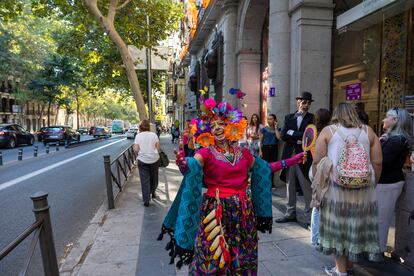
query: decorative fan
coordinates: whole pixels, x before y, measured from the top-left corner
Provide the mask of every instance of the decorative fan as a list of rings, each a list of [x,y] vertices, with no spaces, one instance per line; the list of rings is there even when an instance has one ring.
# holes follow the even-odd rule
[[[315,147],[317,135],[317,130],[315,125],[311,124],[307,126],[304,132],[302,140],[302,148],[304,152],[311,150]]]

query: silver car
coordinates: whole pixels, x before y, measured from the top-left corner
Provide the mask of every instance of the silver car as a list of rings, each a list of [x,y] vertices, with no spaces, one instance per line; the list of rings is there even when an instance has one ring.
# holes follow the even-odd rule
[[[127,139],[135,139],[136,134],[140,131],[136,128],[131,128],[127,131],[126,135]]]

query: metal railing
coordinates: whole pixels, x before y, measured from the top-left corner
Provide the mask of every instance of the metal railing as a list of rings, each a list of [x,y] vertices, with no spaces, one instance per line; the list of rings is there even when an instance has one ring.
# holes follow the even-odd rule
[[[110,160],[110,156],[108,155],[103,156],[104,160],[105,175],[108,201],[108,208],[113,210],[114,206],[114,200],[121,190],[135,164],[136,155],[131,145],[120,154],[112,161]],[[119,191],[114,195],[113,187],[113,183],[115,183]]]
[[[28,256],[24,263],[24,266],[19,275],[26,275],[28,269],[38,240],[39,240],[44,272],[45,276],[52,276],[59,275],[58,265],[56,256],[49,210],[48,199],[47,201],[48,194],[44,192],[38,192],[31,196],[33,203],[33,211],[35,215],[35,222],[26,229],[8,245],[0,251],[0,261],[4,258],[31,234],[34,233],[28,249]]]

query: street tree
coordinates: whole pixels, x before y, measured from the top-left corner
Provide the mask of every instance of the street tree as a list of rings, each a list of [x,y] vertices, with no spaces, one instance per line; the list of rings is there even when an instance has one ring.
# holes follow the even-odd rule
[[[127,45],[132,44],[139,48],[144,47],[154,47],[161,41],[166,39],[177,26],[178,22],[182,15],[180,6],[174,0],[89,0],[77,1],[55,0],[36,0],[36,11],[40,14],[50,14],[50,12],[58,12],[64,14],[67,20],[71,21],[76,30],[82,30],[87,37],[91,34],[90,40],[96,38],[112,42],[116,49],[122,62],[117,70],[112,70],[113,75],[121,75],[125,74],[138,111],[141,118],[148,118],[140,86],[131,56],[128,51]],[[97,35],[96,29],[97,23],[105,31],[99,35]],[[105,53],[100,52],[100,57],[104,57],[109,51]],[[90,15],[94,16],[92,21]]]

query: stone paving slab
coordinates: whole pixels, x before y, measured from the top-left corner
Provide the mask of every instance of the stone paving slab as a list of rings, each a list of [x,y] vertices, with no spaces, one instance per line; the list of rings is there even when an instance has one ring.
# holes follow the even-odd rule
[[[61,266],[61,275],[65,276],[114,275],[136,275],[143,276],[176,275],[181,276],[188,275],[187,265],[178,271],[174,265],[169,264],[170,259],[164,245],[170,240],[167,234],[161,242],[156,240],[161,228],[162,221],[177,192],[182,177],[174,161],[171,144],[165,144],[162,136],[161,143],[163,148],[170,158],[170,165],[166,168],[160,168],[159,185],[157,189],[158,198],[152,200],[149,207],[145,208],[142,201],[138,172],[134,169],[123,192],[119,194],[113,210],[107,210],[106,201],[101,207],[80,239],[76,242]],[[283,276],[310,275],[325,275],[322,267],[334,265],[333,258],[321,254],[310,246],[310,232],[297,223],[290,223],[280,224],[274,223],[271,234],[258,233],[259,238],[258,265],[258,275],[262,276],[279,275]],[[274,218],[282,216],[284,198],[274,194],[273,199],[274,204],[273,211]],[[364,270],[358,269],[357,265],[354,275],[377,275]],[[299,209],[302,203],[298,203]]]

